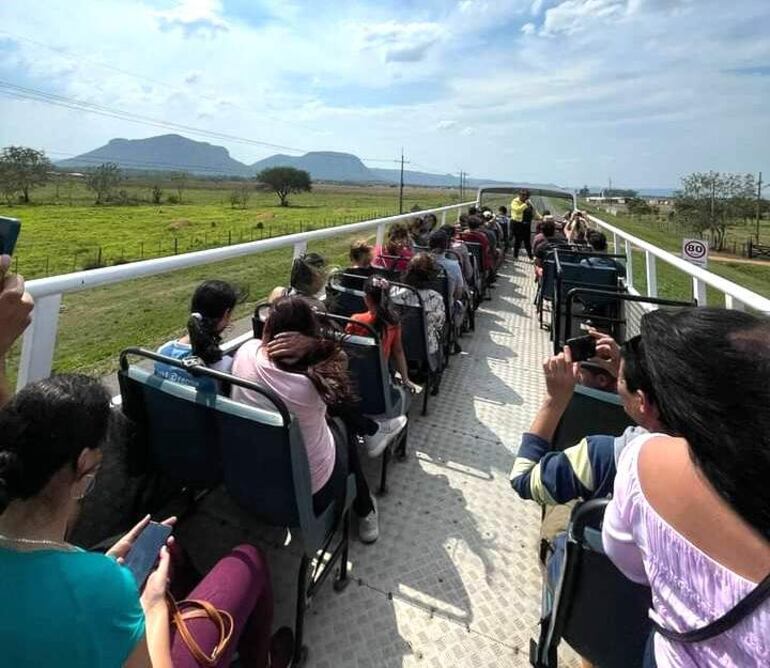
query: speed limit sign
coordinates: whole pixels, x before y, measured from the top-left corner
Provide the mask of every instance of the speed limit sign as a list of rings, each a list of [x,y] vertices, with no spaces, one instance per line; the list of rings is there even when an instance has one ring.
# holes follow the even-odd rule
[[[708,243],[698,239],[683,239],[682,246],[682,259],[686,260],[692,263],[697,264],[705,268],[707,265],[709,248]]]

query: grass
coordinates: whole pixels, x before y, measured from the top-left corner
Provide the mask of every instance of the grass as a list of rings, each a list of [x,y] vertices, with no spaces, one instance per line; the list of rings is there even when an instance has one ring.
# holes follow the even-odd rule
[[[313,193],[295,196],[289,209],[275,205],[276,198],[263,193],[254,194],[246,210],[233,209],[225,202],[230,190],[225,186],[189,189],[184,196],[185,204],[155,206],[147,204],[97,207],[73,198],[73,204],[37,203],[29,206],[1,208],[0,215],[10,215],[22,219],[22,233],[15,257],[25,278],[35,277],[47,256],[49,268],[61,273],[72,270],[72,255],[77,249],[102,245],[102,258],[111,261],[118,248],[136,248],[136,254],[143,239],[146,249],[160,241],[168,255],[169,224],[182,219],[189,221],[178,234],[202,236],[208,229],[220,232],[251,227],[257,240],[256,222],[263,222],[263,234],[281,234],[364,219],[398,213],[398,191],[391,188],[318,186]],[[205,279],[221,278],[245,287],[250,299],[239,307],[236,317],[246,316],[277,285],[288,284],[292,249],[288,248],[239,259],[188,269],[64,296],[54,360],[54,371],[105,374],[115,370],[119,351],[131,345],[156,346],[182,332],[189,313],[189,300],[196,286]],[[451,204],[453,193],[440,190],[406,188],[404,210]],[[312,244],[307,249],[322,253],[331,264],[344,264],[351,240],[359,235],[346,235]],[[18,345],[9,364],[12,376],[18,359]],[[43,190],[32,193],[38,202],[51,194]],[[191,249],[180,243],[179,253]],[[157,255],[157,245],[154,253],[146,252],[145,257]],[[233,234],[233,244],[241,240]]]
[[[599,210],[596,215],[609,223],[672,253],[679,258],[681,251],[681,244],[684,234],[659,227],[651,217],[633,217],[626,215],[611,216]],[[761,265],[717,260],[712,258],[709,262],[708,270],[765,297],[770,298],[770,262]],[[692,298],[692,285],[690,276],[659,260],[656,264],[659,296],[668,298],[688,300]],[[644,252],[634,252],[633,264],[634,286],[641,292],[646,291]],[[724,303],[723,293],[709,287],[707,295],[708,304],[719,305]]]
[[[247,209],[232,208],[229,203],[229,191],[241,184],[199,183],[183,192],[183,204],[150,204],[150,188],[144,184],[131,184],[125,187],[128,198],[139,200],[138,204],[94,206],[92,195],[78,182],[56,200],[54,186],[33,191],[33,205],[0,207],[0,215],[21,218],[23,227],[15,255],[18,271],[28,279],[71,272],[99,264],[109,265],[242,242],[304,230],[326,227],[398,213],[398,189],[386,187],[370,188],[318,185],[313,192],[291,196],[291,207],[279,207],[275,194],[253,191]],[[457,201],[457,191],[406,188],[404,210],[408,211],[414,206],[429,208]]]

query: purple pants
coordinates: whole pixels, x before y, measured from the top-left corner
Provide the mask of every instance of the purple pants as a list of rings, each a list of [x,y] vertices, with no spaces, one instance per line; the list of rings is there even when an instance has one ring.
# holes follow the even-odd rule
[[[268,661],[273,612],[273,594],[267,561],[259,549],[249,545],[241,545],[220,560],[186,598],[207,601],[219,609],[229,612],[233,616],[234,626],[232,639],[216,666],[229,667],[237,647],[242,668],[266,668]],[[203,651],[209,655],[220,638],[217,629],[211,621],[204,619],[194,619],[187,622],[188,627]],[[195,661],[181,637],[172,629],[172,660],[175,668],[197,668],[199,664]]]

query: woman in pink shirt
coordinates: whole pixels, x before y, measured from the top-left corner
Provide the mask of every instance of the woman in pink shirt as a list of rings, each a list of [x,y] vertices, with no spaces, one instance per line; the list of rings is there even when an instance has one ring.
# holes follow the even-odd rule
[[[646,369],[650,386],[643,391],[653,397],[662,419],[678,437],[650,434],[639,437],[624,449],[619,458],[613,498],[604,517],[603,540],[606,553],[628,578],[651,587],[654,610],[650,614],[655,629],[645,659],[647,666],[726,667],[770,666],[770,428],[770,320],[740,311],[699,307],[674,313],[658,310],[642,318],[641,346],[627,345],[626,356],[637,350],[638,360]],[[640,391],[630,393],[624,379],[625,357],[621,366],[618,391],[627,407],[641,400]]]
[[[411,246],[408,227],[403,223],[399,222],[392,224],[388,230],[386,243],[382,246],[375,246],[372,266],[386,269],[398,272],[402,272],[406,270],[409,260],[413,257],[414,251]]]
[[[378,536],[378,513],[359,462],[357,449],[333,431],[327,418],[327,406],[351,401],[351,391],[345,358],[336,344],[320,337],[318,321],[309,303],[300,296],[286,296],[274,302],[264,328],[262,341],[251,339],[237,351],[232,368],[233,374],[268,388],[277,394],[298,422],[308,457],[315,511],[319,513],[344,492],[348,471],[352,472],[356,478],[357,494],[353,508],[359,519],[359,536],[363,542],[374,542]],[[274,354],[283,337],[300,334],[303,346],[297,346],[299,354],[292,356]],[[232,391],[232,398],[239,402],[263,405],[264,400],[251,391],[235,386]]]

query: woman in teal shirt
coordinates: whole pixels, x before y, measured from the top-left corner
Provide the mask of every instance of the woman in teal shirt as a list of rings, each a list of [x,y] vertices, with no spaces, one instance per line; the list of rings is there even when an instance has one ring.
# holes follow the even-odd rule
[[[104,555],[86,552],[65,542],[66,531],[76,520],[80,500],[91,490],[102,459],[100,447],[110,427],[109,395],[99,383],[85,376],[63,375],[26,386],[0,412],[0,664],[16,668],[50,666],[61,668],[129,668],[197,665],[178,635],[171,633],[166,595],[169,572],[169,548],[161,547],[157,569],[151,573],[140,595],[132,573],[120,564],[150,518],[145,518]],[[273,605],[269,576],[263,556],[254,547],[242,546],[220,561],[191,594],[233,614],[233,640],[216,665],[228,665],[238,639],[242,665],[267,666]],[[210,643],[206,630],[197,625],[192,633],[205,652]],[[273,656],[272,666],[283,664]]]

